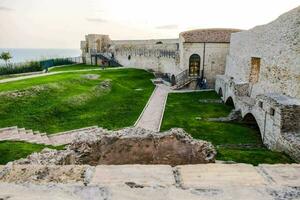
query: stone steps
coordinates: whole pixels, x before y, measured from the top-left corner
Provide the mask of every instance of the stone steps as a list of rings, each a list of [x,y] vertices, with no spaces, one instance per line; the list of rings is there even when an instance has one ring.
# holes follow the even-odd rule
[[[55,145],[53,146],[65,145],[71,143],[78,135],[82,134],[86,134],[106,131],[106,129],[99,128],[98,126],[94,126],[78,129],[73,130],[59,133],[50,135],[47,135],[47,133],[40,133],[39,131],[27,130],[24,128],[19,128],[16,126],[12,126],[14,127],[1,128],[0,131],[0,141],[22,141],[32,143],[48,145]]]

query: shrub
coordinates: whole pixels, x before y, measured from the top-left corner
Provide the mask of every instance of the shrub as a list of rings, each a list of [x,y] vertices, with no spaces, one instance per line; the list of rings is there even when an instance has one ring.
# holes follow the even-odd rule
[[[16,74],[23,73],[31,72],[42,71],[43,69],[38,61],[30,61],[30,62],[19,64],[14,64],[16,65],[10,64],[9,65],[0,67],[0,75]]]
[[[49,68],[54,66],[63,65],[73,64],[76,63],[71,60],[72,59],[62,58],[57,58],[55,59],[51,59],[39,61],[32,61],[24,63],[14,64],[9,64],[4,66],[0,66],[0,75],[18,74],[21,73],[34,72],[41,71],[46,68]]]

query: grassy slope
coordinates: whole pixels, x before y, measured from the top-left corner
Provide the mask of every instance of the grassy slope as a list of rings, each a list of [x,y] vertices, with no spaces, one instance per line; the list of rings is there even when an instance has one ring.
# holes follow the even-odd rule
[[[258,131],[242,124],[234,123],[210,122],[205,120],[208,118],[224,117],[228,115],[232,109],[231,107],[223,104],[213,103],[200,103],[198,99],[219,99],[219,96],[214,92],[199,92],[197,93],[169,94],[161,130],[166,130],[172,127],[179,127],[183,128],[195,138],[211,141],[215,145],[217,146],[218,152],[217,159],[224,160],[232,160],[238,162],[252,163],[256,165],[260,163],[286,163],[291,162],[290,158],[283,154],[272,152],[263,147],[260,135]],[[250,144],[256,148],[252,149],[238,148],[237,144]],[[224,147],[224,145],[232,145],[229,147]],[[231,146],[237,146],[236,148]]]
[[[30,154],[34,152],[38,152],[45,148],[46,147],[54,149],[62,149],[65,147],[63,146],[55,147],[51,146],[47,146],[38,144],[33,144],[24,142],[10,141],[0,141],[0,165],[6,164],[7,162],[22,158],[24,158]]]
[[[24,95],[20,97],[7,97],[7,95],[0,95],[0,127],[4,127],[16,125],[20,127],[52,133],[89,126],[96,125],[110,129],[115,129],[132,125],[138,117],[152,92],[154,87],[150,80],[153,75],[142,70],[130,69],[121,69],[119,70],[113,70],[66,73],[35,78],[2,84],[0,84],[0,93],[15,90],[22,90],[29,91],[30,95]],[[100,83],[104,80],[111,80],[111,90],[98,90]],[[82,74],[96,74],[100,75],[99,80],[91,80],[82,78]],[[40,86],[43,90],[37,90],[32,87]],[[142,91],[136,89],[142,87]]]
[[[96,69],[100,69],[102,67],[91,65],[78,64],[76,65],[69,65],[61,66],[50,68],[49,69],[50,72],[67,71],[76,70]]]

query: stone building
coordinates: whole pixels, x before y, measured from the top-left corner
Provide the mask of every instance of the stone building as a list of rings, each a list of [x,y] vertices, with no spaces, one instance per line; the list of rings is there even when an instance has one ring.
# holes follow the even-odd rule
[[[300,7],[298,7],[282,15],[274,21],[265,25],[255,27],[247,31],[232,34],[231,37],[229,54],[227,58],[226,70],[224,75],[218,75],[215,86],[216,91],[220,94],[225,102],[229,103],[233,103],[236,109],[240,109],[245,120],[256,121],[259,127],[263,142],[268,147],[273,150],[286,152],[296,160],[300,162]]]
[[[175,82],[185,85],[194,81],[199,77],[204,77],[207,79],[208,87],[213,88],[214,86],[216,75],[224,74],[226,61],[229,50],[230,37],[231,33],[241,31],[236,29],[199,29],[180,33],[179,38],[175,39],[138,40],[110,40],[107,35],[90,34],[86,36],[85,41],[81,41],[81,48],[84,61],[89,64],[104,64],[106,59],[120,65],[145,69],[151,69],[154,71],[167,74],[169,78]]]

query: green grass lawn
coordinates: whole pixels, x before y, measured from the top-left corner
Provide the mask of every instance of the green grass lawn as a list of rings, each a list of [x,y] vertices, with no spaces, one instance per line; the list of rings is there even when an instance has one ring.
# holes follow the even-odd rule
[[[260,163],[289,163],[293,161],[289,157],[282,153],[273,152],[263,147],[259,131],[241,123],[215,122],[207,121],[208,118],[226,117],[233,108],[230,106],[220,103],[207,103],[199,102],[200,99],[221,99],[213,90],[209,92],[177,93],[173,93],[169,94],[163,120],[161,130],[167,130],[173,127],[178,127],[183,128],[195,138],[210,141],[217,147],[218,154],[217,159],[222,160],[249,163],[256,165]],[[253,148],[241,148],[241,145],[249,145]]]
[[[154,75],[143,70],[133,69],[119,69],[115,70],[92,71],[82,72],[71,72],[40,77],[0,84],[0,127],[16,126],[48,133],[53,133],[95,125],[110,129],[116,129],[133,125],[143,109],[154,88],[150,80]],[[99,78],[93,79],[83,77],[89,74],[99,75]]]
[[[51,68],[49,68],[50,73],[51,72],[66,71],[79,70],[96,69],[101,69],[101,67],[100,66],[90,65],[81,64],[77,64],[75,65],[69,65],[59,66]]]
[[[59,149],[64,149],[64,146],[60,146],[56,147],[47,145],[35,144],[28,143],[24,142],[16,141],[0,141],[0,165],[3,165],[10,161],[16,160],[18,159],[27,157],[29,155],[34,152],[38,152],[47,147],[49,148],[56,149],[61,150]]]

